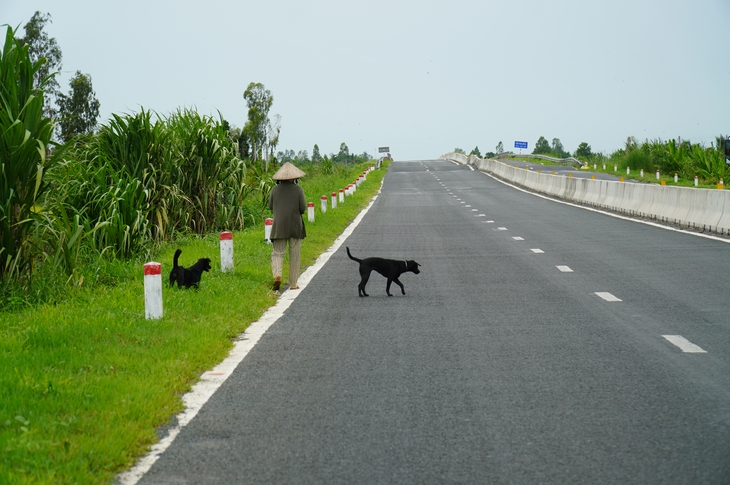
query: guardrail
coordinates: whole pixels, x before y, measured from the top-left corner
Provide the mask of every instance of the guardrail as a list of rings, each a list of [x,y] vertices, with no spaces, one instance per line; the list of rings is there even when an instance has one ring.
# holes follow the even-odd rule
[[[730,191],[724,190],[677,187],[654,184],[629,184],[618,181],[601,180],[572,177],[537,172],[512,166],[501,161],[492,159],[481,159],[475,156],[449,152],[439,158],[475,167],[481,171],[491,173],[502,179],[537,192],[574,202],[613,211],[724,235],[730,235]]]
[[[517,158],[540,159],[549,161],[554,163],[567,165],[571,164],[574,165],[583,166],[584,163],[577,159],[572,157],[564,158],[557,158],[544,155],[534,154],[517,154],[510,152],[505,152],[496,156],[496,159],[507,158]]]

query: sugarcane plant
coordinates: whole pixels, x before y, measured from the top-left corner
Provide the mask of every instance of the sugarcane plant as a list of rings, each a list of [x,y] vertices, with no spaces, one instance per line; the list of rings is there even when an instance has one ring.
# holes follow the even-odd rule
[[[30,57],[28,46],[24,46],[16,39],[14,30],[8,26],[0,61],[0,276],[4,285],[11,278],[29,274],[34,259],[40,249],[37,244],[33,244],[31,236],[41,216],[37,202],[48,186],[45,175],[51,159],[49,154],[52,147],[53,119],[43,116],[44,96],[44,87],[52,77],[53,73],[34,85],[34,77],[45,61],[44,57],[33,63]]]

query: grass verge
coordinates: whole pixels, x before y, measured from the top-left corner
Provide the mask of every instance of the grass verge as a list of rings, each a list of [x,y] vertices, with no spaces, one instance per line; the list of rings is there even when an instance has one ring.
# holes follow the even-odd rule
[[[232,341],[276,301],[271,286],[270,247],[264,240],[262,224],[234,234],[234,272],[220,273],[219,234],[177,241],[160,249],[154,259],[163,263],[164,318],[150,321],[144,318],[143,267],[119,269],[118,273],[125,276],[113,286],[96,287],[58,305],[48,305],[22,311],[0,313],[0,447],[0,483],[52,483],[56,484],[111,483],[118,472],[130,467],[157,439],[156,430],[182,409],[180,397],[197,381],[201,373],[223,360],[232,346]],[[307,224],[307,236],[302,246],[302,271],[326,250],[375,195],[387,170],[372,171],[356,192],[335,209],[321,214],[319,198],[347,185],[369,165],[363,164],[335,174],[301,179],[307,199],[315,202],[315,222]],[[181,263],[188,266],[200,257],[211,257],[213,270],[205,274],[199,290],[182,290],[167,287],[166,281],[175,248],[182,248]]]

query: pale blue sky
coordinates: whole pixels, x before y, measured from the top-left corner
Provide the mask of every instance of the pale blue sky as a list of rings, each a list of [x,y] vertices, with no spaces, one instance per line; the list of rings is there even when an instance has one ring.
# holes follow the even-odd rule
[[[376,155],[378,146],[388,145],[396,159],[430,159],[453,149],[492,151],[500,140],[509,149],[517,139],[527,141],[531,152],[538,137],[559,138],[566,149],[573,152],[582,141],[607,154],[621,147],[629,135],[639,140],[678,137],[708,144],[721,134],[730,134],[730,0],[519,0],[501,1],[371,0],[367,2],[270,0],[266,1],[201,1],[0,0],[0,23],[23,27],[36,10],[53,15],[47,32],[58,41],[64,56],[60,84],[64,93],[75,70],[90,74],[101,106],[102,123],[113,113],[137,112],[141,107],[167,114],[181,107],[196,107],[199,113],[221,115],[237,127],[245,124],[246,106],[242,94],[249,82],[262,82],[275,98],[271,113],[281,115],[282,128],[279,149],[308,150],[317,142],[323,153],[336,153],[344,141],[352,152]]]

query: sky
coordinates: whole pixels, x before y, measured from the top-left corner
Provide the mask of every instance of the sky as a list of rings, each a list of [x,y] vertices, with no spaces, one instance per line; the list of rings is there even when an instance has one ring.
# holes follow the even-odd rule
[[[556,137],[570,153],[582,142],[607,155],[623,147],[629,135],[641,142],[681,138],[709,146],[717,136],[730,134],[730,0],[389,0],[347,1],[339,0],[193,1],[125,0],[0,0],[0,23],[20,30],[36,11],[52,14],[52,22],[44,30],[59,43],[64,58],[59,83],[65,94],[76,70],[89,75],[100,106],[100,124],[113,114],[138,113],[142,108],[166,115],[187,107],[243,127],[248,113],[243,93],[250,82],[262,83],[274,97],[270,115],[281,115],[281,134],[277,150],[311,151],[316,143],[322,154],[337,153],[343,141],[351,153],[377,155],[379,147],[389,147],[395,160],[433,159],[453,149],[494,151],[499,141],[509,151],[516,141],[527,141],[529,154],[541,135],[551,142]]]

